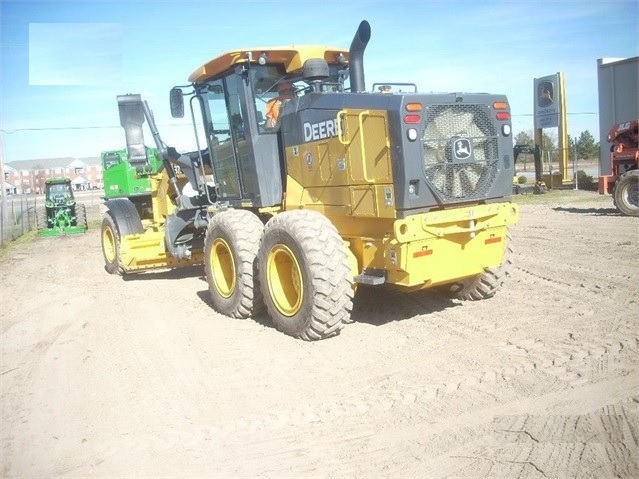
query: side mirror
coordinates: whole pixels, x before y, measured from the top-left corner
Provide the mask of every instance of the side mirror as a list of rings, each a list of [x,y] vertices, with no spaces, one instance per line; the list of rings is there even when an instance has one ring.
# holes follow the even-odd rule
[[[172,88],[170,92],[170,106],[171,114],[173,118],[184,118],[184,106],[183,93],[180,88]]]

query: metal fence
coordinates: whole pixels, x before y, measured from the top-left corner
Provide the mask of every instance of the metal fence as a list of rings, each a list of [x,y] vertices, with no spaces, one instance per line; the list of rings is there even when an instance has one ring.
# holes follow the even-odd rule
[[[6,198],[6,211],[1,211],[0,218],[0,228],[1,244],[3,245],[16,239],[32,229],[35,228],[36,216],[35,212],[38,205],[38,200],[42,206],[44,200],[35,196],[19,195],[13,195]],[[2,209],[2,205],[0,205],[0,211]]]
[[[580,184],[578,172],[583,172],[583,179],[588,178],[596,183],[599,173],[599,166],[598,159],[579,159],[576,155],[574,148],[568,151],[568,160],[566,165],[566,179],[568,183],[576,189],[592,189],[592,183]],[[561,149],[554,149],[552,150],[542,150],[541,155],[541,169],[539,173],[543,181],[550,188],[558,188],[565,187],[564,172],[560,168],[560,159]],[[530,180],[534,180],[535,176],[535,166],[532,154],[520,154],[516,166],[516,176],[526,176]]]
[[[3,246],[30,231],[36,229],[36,210],[44,205],[45,200],[43,195],[9,195],[5,201],[0,202],[0,245]],[[103,192],[99,190],[92,190],[84,192],[75,192],[76,202],[84,203],[88,210],[88,216],[91,220],[90,207],[99,206],[103,201],[102,196]],[[6,202],[6,211],[3,211],[2,205]]]

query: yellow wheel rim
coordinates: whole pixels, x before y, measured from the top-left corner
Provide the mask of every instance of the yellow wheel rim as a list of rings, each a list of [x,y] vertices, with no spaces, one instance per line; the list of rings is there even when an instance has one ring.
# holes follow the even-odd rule
[[[233,256],[229,246],[227,242],[220,238],[216,238],[213,243],[210,254],[209,263],[213,281],[216,289],[222,297],[229,298],[234,292],[236,285],[236,271]]]
[[[116,260],[116,251],[115,238],[112,228],[108,227],[103,230],[102,236],[103,250],[107,263],[114,263]]]
[[[281,314],[291,317],[298,312],[303,302],[303,282],[301,270],[296,257],[288,247],[284,245],[276,245],[269,253],[267,265],[267,277],[270,294],[275,306]]]

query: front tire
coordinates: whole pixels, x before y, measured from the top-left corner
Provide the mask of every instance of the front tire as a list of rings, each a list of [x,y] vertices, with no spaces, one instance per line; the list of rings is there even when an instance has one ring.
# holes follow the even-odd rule
[[[452,287],[452,291],[458,299],[466,301],[474,301],[486,299],[493,297],[502,286],[509,272],[512,262],[512,256],[513,252],[512,245],[512,240],[508,232],[506,235],[506,247],[503,262],[499,267],[493,268],[488,268],[481,274],[456,284]]]
[[[639,216],[639,170],[635,169],[627,172],[618,179],[615,185],[613,195],[615,207],[623,214],[629,216]]]
[[[229,210],[217,214],[210,219],[205,238],[205,272],[213,305],[218,312],[234,318],[247,318],[264,310],[262,296],[257,285],[256,258],[260,239],[264,226],[256,215],[247,210]]]
[[[266,224],[259,249],[258,260],[260,285],[267,309],[277,329],[294,337],[309,341],[327,338],[338,334],[350,318],[353,297],[352,278],[346,249],[338,232],[329,220],[319,213],[308,210],[295,210],[278,214]]]
[[[106,213],[103,219],[101,229],[101,238],[102,250],[105,263],[105,269],[108,273],[121,275],[124,274],[124,269],[121,258],[120,245],[120,235],[116,224],[111,214]]]
[[[105,204],[108,209],[104,216],[101,229],[102,249],[105,262],[105,268],[109,273],[123,275],[127,273],[122,259],[121,244],[121,238],[128,235],[144,233],[144,228],[140,218],[136,209],[132,202],[127,199],[115,199],[108,200]]]

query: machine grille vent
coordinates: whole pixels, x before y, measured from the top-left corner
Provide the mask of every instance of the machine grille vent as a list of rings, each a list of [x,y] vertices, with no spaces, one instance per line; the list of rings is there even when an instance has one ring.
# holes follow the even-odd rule
[[[443,105],[431,105],[426,108],[424,136],[422,140],[423,146],[423,158],[426,178],[443,199],[450,201],[479,199],[487,195],[498,174],[498,142],[496,129],[487,105],[447,104]]]

